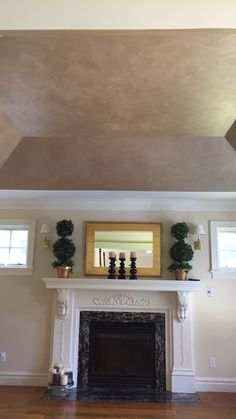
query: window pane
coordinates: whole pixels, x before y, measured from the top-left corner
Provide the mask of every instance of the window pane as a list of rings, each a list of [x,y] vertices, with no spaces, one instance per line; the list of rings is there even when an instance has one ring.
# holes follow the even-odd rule
[[[11,264],[21,264],[25,265],[26,263],[27,248],[11,248],[10,252],[9,261],[8,263]]]
[[[11,247],[27,247],[28,231],[26,230],[13,230],[12,233],[11,243]]]
[[[236,251],[221,251],[219,252],[220,262],[220,268],[236,268]]]
[[[0,266],[3,265],[7,265],[8,261],[8,259],[9,249],[7,248],[0,248]]]
[[[221,251],[224,250],[236,250],[236,232],[219,232],[218,235],[219,250]]]
[[[9,247],[10,243],[10,231],[8,230],[0,230],[0,247]]]

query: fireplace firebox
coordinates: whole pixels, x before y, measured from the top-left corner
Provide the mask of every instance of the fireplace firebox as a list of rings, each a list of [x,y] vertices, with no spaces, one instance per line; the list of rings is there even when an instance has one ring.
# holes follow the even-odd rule
[[[152,389],[158,391],[163,391],[166,389],[165,380],[166,373],[165,362],[165,315],[161,313],[99,312],[87,312],[83,311],[80,317],[79,353],[78,372],[78,385],[81,389],[100,388],[135,388]]]

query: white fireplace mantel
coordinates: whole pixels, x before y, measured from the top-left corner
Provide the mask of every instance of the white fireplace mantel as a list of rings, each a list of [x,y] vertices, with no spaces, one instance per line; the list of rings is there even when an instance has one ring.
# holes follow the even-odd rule
[[[178,302],[178,318],[180,322],[183,322],[186,318],[189,296],[191,292],[199,291],[201,287],[200,281],[187,281],[165,280],[148,280],[144,279],[138,280],[116,280],[92,278],[43,278],[47,288],[52,289],[57,289],[58,295],[58,313],[60,318],[66,318],[68,309],[68,293],[66,290],[72,289],[81,290],[93,290],[120,291],[125,292],[130,291],[173,292],[177,292]],[[116,300],[119,302],[124,301],[126,296],[125,294],[117,294],[116,296],[112,296],[113,300],[110,299],[110,305],[114,305]],[[144,299],[139,304],[136,298],[136,305],[144,305]],[[94,300],[95,304],[99,305],[98,300]],[[109,303],[108,298],[105,303]],[[127,296],[126,302],[128,302],[128,298]],[[132,305],[135,305],[134,301]]]
[[[104,278],[88,278],[43,278],[46,288],[55,290],[55,305],[53,309],[52,350],[51,362],[60,362],[73,370],[76,385],[78,362],[79,322],[81,310],[106,311],[164,312],[166,316],[166,347],[167,361],[166,370],[168,389],[177,392],[195,392],[195,375],[193,357],[191,333],[191,322],[190,297],[192,293],[201,290],[201,283],[197,281],[182,281],[159,279],[115,280]],[[170,295],[176,294],[176,301]]]
[[[156,279],[149,280],[145,279],[131,280],[115,280],[100,278],[66,278],[68,279],[60,278],[42,278],[48,288],[52,289],[63,288],[69,289],[98,290],[120,290],[124,291],[128,290],[137,291],[165,291],[188,292],[192,292],[200,290],[201,286],[200,281],[183,281]]]

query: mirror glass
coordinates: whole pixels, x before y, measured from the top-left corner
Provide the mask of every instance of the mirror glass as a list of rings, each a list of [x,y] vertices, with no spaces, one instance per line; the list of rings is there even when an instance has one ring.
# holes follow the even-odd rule
[[[126,260],[130,258],[130,252],[135,251],[137,259],[140,267],[147,267],[151,268],[153,265],[153,233],[149,231],[95,231],[94,261],[94,266],[109,266],[109,252],[115,252],[117,259],[120,253],[124,253]]]
[[[130,256],[130,252],[135,252],[137,258],[136,263],[139,276],[161,276],[161,227],[160,223],[102,223],[88,222],[86,227],[86,274],[97,275],[107,275],[110,260],[109,259],[109,252],[114,252],[117,260],[116,265],[118,270],[119,264],[119,255],[125,256],[126,262],[127,273],[129,272]]]

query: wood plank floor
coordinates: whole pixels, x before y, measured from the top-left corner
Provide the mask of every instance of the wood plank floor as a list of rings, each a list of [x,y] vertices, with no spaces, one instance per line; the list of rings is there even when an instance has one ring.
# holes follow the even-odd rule
[[[12,387],[0,386],[0,419],[61,419],[65,418],[74,419],[232,419],[236,419],[236,393],[199,393],[201,403],[192,405],[188,404],[164,404],[120,402],[79,401],[47,400],[42,400],[41,396],[44,390],[43,388],[35,387]]]

